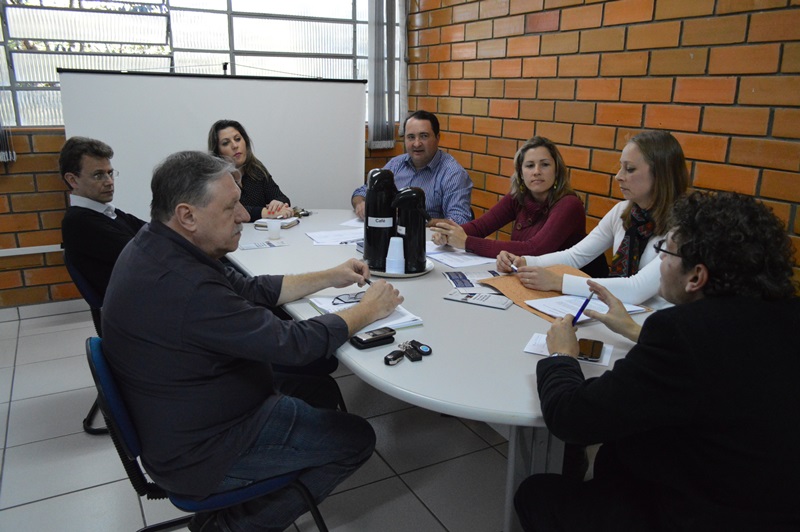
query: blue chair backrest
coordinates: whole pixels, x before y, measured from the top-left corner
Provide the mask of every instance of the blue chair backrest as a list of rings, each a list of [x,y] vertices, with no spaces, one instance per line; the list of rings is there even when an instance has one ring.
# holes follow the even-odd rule
[[[64,260],[67,271],[78,289],[82,297],[84,298],[91,308],[98,309],[102,308],[103,304],[103,300],[99,293],[94,289],[88,281],[75,266],[70,259],[69,253],[65,250],[64,253]]]
[[[86,347],[89,364],[98,392],[98,400],[101,409],[109,419],[110,429],[116,433],[129,458],[136,459],[141,453],[141,445],[136,431],[120,393],[115,379],[108,364],[103,351],[101,338],[91,336],[86,343]]]

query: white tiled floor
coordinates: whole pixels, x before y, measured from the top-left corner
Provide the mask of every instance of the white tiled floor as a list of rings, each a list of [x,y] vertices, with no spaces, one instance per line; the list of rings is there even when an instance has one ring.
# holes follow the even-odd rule
[[[0,322],[0,439],[3,443],[0,465],[0,531],[131,531],[181,514],[165,501],[140,501],[128,481],[108,436],[91,436],[82,431],[82,422],[95,396],[84,352],[84,340],[95,333],[89,313],[76,303],[14,309],[22,319]],[[503,437],[483,423],[447,417],[406,404],[366,385],[342,366],[336,375],[349,410],[368,419],[378,435],[377,451],[370,460],[319,506],[330,529],[337,532],[423,532],[432,531],[497,532],[501,531],[507,443]],[[299,519],[290,531],[314,531],[313,521],[308,514]],[[7,308],[1,318],[15,315]]]

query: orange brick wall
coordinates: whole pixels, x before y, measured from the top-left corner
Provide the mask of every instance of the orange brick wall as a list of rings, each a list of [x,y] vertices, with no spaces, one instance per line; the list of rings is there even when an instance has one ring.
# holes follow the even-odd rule
[[[477,214],[491,207],[508,191],[515,149],[533,134],[547,136],[559,145],[571,172],[572,184],[587,205],[589,230],[622,197],[612,177],[618,168],[619,153],[628,138],[642,129],[665,129],[674,132],[689,159],[693,186],[699,189],[730,190],[761,197],[784,221],[797,250],[800,245],[800,0],[412,0],[409,12],[409,109],[436,111],[442,126],[441,144],[469,171],[475,186],[471,202]]]
[[[735,191],[758,196],[784,220],[797,250],[800,245],[800,0],[412,0],[409,15],[409,108],[437,112],[442,124],[441,146],[455,156],[469,172],[475,185],[472,200],[477,215],[494,205],[508,190],[515,148],[533,134],[545,135],[560,145],[575,187],[587,206],[589,230],[621,197],[613,179],[625,140],[644,127],[674,131],[689,160],[694,188]],[[60,243],[60,222],[67,203],[66,188],[58,176],[57,155],[64,140],[63,129],[13,128],[17,160],[0,168],[0,249]],[[0,307],[78,298],[58,252],[0,259]],[[377,167],[404,150],[400,142],[393,150],[365,150],[366,170]]]
[[[12,128],[12,138],[17,160],[11,163],[4,163],[0,169],[0,249],[53,245],[61,244],[61,221],[68,202],[67,188],[60,177],[58,170],[58,154],[65,140],[63,128]],[[61,252],[54,252],[10,257],[0,257],[0,308],[79,298],[79,294],[63,265]]]

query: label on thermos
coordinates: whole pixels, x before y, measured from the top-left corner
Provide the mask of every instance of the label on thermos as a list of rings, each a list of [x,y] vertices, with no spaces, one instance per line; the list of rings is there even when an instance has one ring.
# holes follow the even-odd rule
[[[390,228],[393,226],[394,221],[392,217],[367,217],[367,227]]]
[[[407,227],[398,225],[397,228],[397,234],[401,236],[405,236],[406,234],[406,228]]]

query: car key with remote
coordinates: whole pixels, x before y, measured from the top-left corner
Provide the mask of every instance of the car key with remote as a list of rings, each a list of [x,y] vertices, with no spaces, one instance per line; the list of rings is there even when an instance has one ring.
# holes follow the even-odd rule
[[[397,364],[404,358],[405,351],[401,350],[394,350],[387,354],[384,358],[384,364],[392,366]]]
[[[406,344],[404,351],[405,357],[412,361],[412,362],[416,362],[422,360],[422,355],[414,348]]]
[[[420,342],[416,340],[411,340],[407,343],[412,347],[419,353],[424,356],[428,356],[428,355],[432,354],[432,349],[427,345]]]

